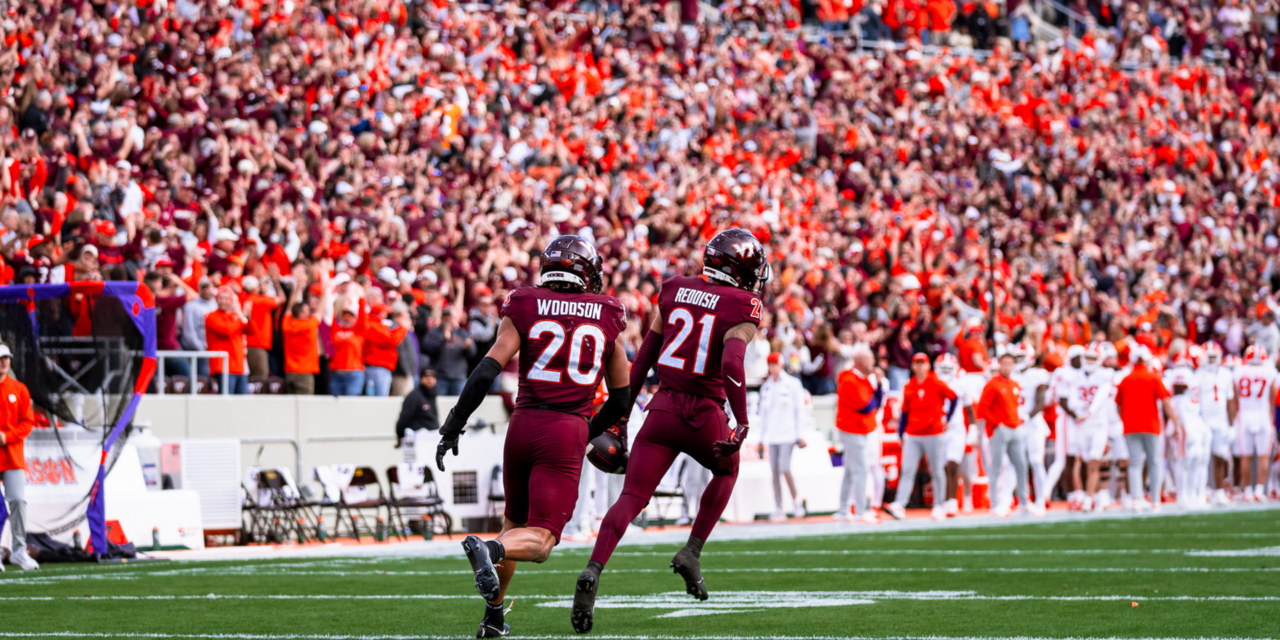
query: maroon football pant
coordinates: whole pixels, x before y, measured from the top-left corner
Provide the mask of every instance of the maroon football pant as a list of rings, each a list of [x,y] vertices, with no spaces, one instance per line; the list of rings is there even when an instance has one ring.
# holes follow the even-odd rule
[[[663,403],[663,408],[651,408],[660,403],[655,399],[630,452],[622,495],[603,520],[591,559],[606,564],[628,526],[649,502],[659,483],[679,454],[686,453],[712,472],[714,476],[703,494],[691,533],[692,537],[705,541],[715,526],[727,505],[737,479],[739,458],[737,453],[728,458],[716,457],[713,448],[714,442],[728,438],[730,430],[722,407],[709,398],[699,398],[701,402]],[[711,402],[710,406],[689,406]],[[695,397],[685,395],[683,399],[691,400]]]
[[[578,498],[578,488],[588,436],[588,424],[582,416],[542,409],[520,408],[513,412],[505,440],[503,479],[506,500],[505,517],[516,524],[547,529],[552,533],[558,544],[563,529],[574,509]]]

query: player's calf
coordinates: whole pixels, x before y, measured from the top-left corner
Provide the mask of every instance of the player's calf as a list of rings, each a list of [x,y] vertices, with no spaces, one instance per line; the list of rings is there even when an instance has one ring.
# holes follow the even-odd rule
[[[680,575],[685,580],[686,592],[701,601],[707,600],[709,596],[700,571],[700,554],[704,541],[691,536],[686,546],[679,550],[672,560],[670,566],[674,572]]]

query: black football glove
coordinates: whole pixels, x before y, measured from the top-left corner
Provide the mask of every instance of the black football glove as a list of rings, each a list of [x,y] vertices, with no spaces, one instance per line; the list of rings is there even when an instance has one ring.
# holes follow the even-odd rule
[[[713,448],[716,455],[720,457],[730,457],[739,451],[749,431],[749,427],[744,424],[739,424],[733,429],[728,440],[718,441],[715,443]]]
[[[436,460],[438,469],[442,472],[445,472],[444,460],[446,453],[450,451],[456,456],[458,455],[458,442],[460,435],[464,432],[463,425],[456,424],[455,420],[454,411],[451,409],[443,427],[440,430],[442,438],[437,447]]]

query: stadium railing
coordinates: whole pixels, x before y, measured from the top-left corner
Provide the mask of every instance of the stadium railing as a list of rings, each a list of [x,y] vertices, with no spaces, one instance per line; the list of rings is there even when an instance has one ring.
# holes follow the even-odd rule
[[[165,372],[164,364],[167,359],[182,359],[189,360],[189,372],[197,372],[197,360],[202,359],[221,359],[223,363],[219,388],[219,394],[227,395],[228,387],[229,354],[223,351],[157,351],[157,372]],[[198,395],[197,375],[191,375],[188,387],[188,395]],[[164,376],[160,375],[156,385],[158,395],[166,395]]]

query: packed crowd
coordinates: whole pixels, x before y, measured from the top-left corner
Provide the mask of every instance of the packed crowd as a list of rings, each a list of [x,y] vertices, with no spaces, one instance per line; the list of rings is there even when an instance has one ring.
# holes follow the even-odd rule
[[[1073,3],[1096,14],[1075,50],[1028,44],[1010,23],[1024,7],[900,1],[806,3],[730,0],[709,11],[690,2],[471,6],[454,2],[270,1],[10,3],[0,23],[0,137],[0,281],[22,282],[143,278],[159,296],[161,349],[228,351],[231,391],[247,390],[249,378],[281,378],[290,393],[405,393],[424,366],[436,370],[442,393],[455,392],[495,336],[497,297],[537,279],[540,249],[556,234],[577,233],[599,245],[609,289],[634,318],[625,339],[633,349],[662,277],[694,271],[702,243],[718,229],[740,225],[765,242],[775,262],[763,332],[770,345],[752,356],[755,381],[764,379],[765,352],[778,351],[811,393],[831,393],[854,344],[872,344],[896,385],[904,382],[913,352],[941,353],[967,318],[994,317],[990,342],[1026,341],[1042,351],[1133,333],[1162,350],[1177,337],[1242,353],[1276,284],[1277,128],[1280,110],[1264,44],[1274,36],[1276,3],[1228,3],[1213,13],[1197,2]],[[979,42],[992,52],[977,57],[919,45],[940,33],[973,37],[975,15],[996,19]],[[1147,47],[1143,38],[1178,20],[1192,45]],[[857,38],[873,27],[907,44],[857,53]],[[1200,62],[1195,43],[1240,53],[1221,68]],[[836,31],[806,39],[796,27],[815,20]],[[171,360],[166,376],[190,376],[186,363]],[[218,359],[199,362],[200,374],[224,367]],[[1124,73],[1120,62],[1139,62],[1144,70]]]

